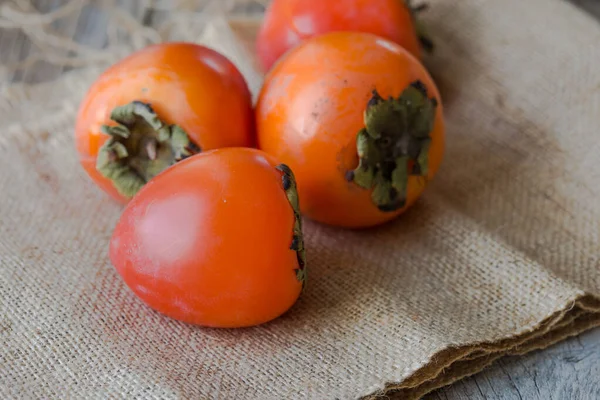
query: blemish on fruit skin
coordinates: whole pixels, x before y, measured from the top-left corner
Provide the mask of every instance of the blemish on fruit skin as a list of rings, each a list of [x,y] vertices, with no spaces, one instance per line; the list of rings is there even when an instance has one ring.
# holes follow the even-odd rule
[[[92,127],[91,134],[96,135],[102,135],[102,133],[99,126],[103,125],[105,120],[110,113],[110,112],[106,106],[100,106],[96,111],[95,116],[94,114],[95,123],[91,125]]]
[[[384,48],[391,51],[395,53],[398,51],[397,46],[393,43],[387,40],[382,39],[378,39],[377,41],[376,39],[376,44],[383,48]]]
[[[295,44],[299,42],[299,40],[298,33],[297,33],[292,29],[287,29],[285,34],[287,46],[294,46]]]
[[[302,34],[308,35],[315,31],[315,29],[312,17],[309,15],[299,15],[293,19],[292,23],[297,33]]]
[[[172,303],[173,306],[180,312],[184,315],[189,315],[193,313],[193,312],[192,308],[188,305],[186,301],[180,298],[175,298]]]
[[[224,64],[220,58],[212,55],[207,55],[203,56],[203,60],[208,67],[209,67],[220,75],[225,75],[227,72],[226,67],[227,69],[227,65]]]
[[[288,95],[288,90],[295,77],[295,76],[290,74],[274,78],[270,83],[270,89],[268,92],[268,97],[263,100],[264,108],[262,111],[263,114],[269,114],[280,104],[281,98]]]
[[[264,167],[271,168],[271,164],[269,162],[265,157],[256,155],[255,159],[256,161],[264,166]]]
[[[136,291],[142,294],[147,295],[151,293],[150,289],[140,284],[141,285],[137,285],[135,289],[136,289]]]

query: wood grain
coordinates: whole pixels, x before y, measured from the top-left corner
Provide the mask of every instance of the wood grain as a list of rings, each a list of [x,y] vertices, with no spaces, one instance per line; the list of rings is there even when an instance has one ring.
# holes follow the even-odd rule
[[[596,329],[576,337],[569,339],[542,351],[537,351],[524,356],[503,358],[482,372],[425,396],[425,400],[585,400],[600,399],[600,329]],[[57,23],[52,28],[56,32],[80,43],[102,49],[107,40],[106,30],[107,18],[92,4],[83,7],[78,18]],[[2,63],[6,63],[24,60],[28,55],[39,51],[26,40],[24,34],[15,30],[0,30],[0,54],[2,54]],[[63,72],[65,68],[42,62],[18,72],[9,74],[1,85],[11,82],[23,81],[29,83],[41,82],[54,78]],[[570,0],[575,4],[600,20],[600,0]],[[132,14],[149,23],[159,19],[161,15],[141,16],[135,2],[129,1],[118,1],[119,5],[130,10]],[[36,0],[35,5],[41,11],[48,11],[65,3],[59,0]]]
[[[441,389],[425,397],[425,400],[589,400],[600,399],[600,329],[596,329],[565,341],[544,350],[517,357],[507,357],[499,360],[487,369],[471,377],[466,378],[450,386]]]

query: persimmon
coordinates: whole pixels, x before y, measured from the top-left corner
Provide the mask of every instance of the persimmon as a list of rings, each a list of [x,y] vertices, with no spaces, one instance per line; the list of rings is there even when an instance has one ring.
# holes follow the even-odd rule
[[[397,0],[342,0],[328,1],[306,0],[273,0],[266,11],[257,37],[256,46],[259,63],[266,72],[283,54],[303,41],[314,36],[335,31],[353,31],[371,33],[388,39],[397,43],[420,59],[422,48],[430,51],[434,45],[416,15],[424,6],[413,7],[409,1]]]
[[[319,222],[344,227],[368,227],[393,219],[414,203],[438,170],[444,154],[444,126],[442,106],[438,90],[433,80],[421,63],[401,46],[375,35],[356,32],[334,32],[309,39],[287,53],[267,75],[256,106],[258,146],[292,168],[296,177],[303,215]]]
[[[260,150],[247,148],[225,148],[194,155],[167,169],[147,183],[127,205],[115,228],[110,244],[110,259],[128,287],[144,302],[152,308],[172,318],[189,323],[213,327],[242,327],[260,324],[280,316],[294,304],[301,293],[306,276],[302,228],[294,175],[291,170]]]
[[[127,202],[146,182],[172,164],[198,152],[222,147],[249,146],[254,145],[254,125],[251,95],[245,80],[234,64],[218,52],[198,44],[173,42],[149,46],[132,54],[110,67],[92,84],[80,105],[75,128],[76,146],[82,166],[94,182],[120,202]]]

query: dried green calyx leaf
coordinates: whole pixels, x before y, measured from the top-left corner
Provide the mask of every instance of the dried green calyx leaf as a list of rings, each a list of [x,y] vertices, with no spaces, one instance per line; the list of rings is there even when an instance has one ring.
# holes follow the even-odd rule
[[[426,88],[422,82],[416,81],[407,87],[398,98],[384,99],[374,90],[364,114],[365,127],[358,132],[356,140],[359,165],[347,175],[347,179],[366,189],[372,189],[372,202],[383,212],[395,211],[405,206],[409,176],[428,176],[428,156],[437,105],[437,99],[428,97]]]
[[[304,289],[307,277],[305,251],[302,227],[302,221],[300,213],[298,194],[294,175],[291,169],[286,164],[280,164],[275,168],[282,172],[282,184],[294,213],[295,220],[290,249],[296,252],[298,263],[298,267],[296,270],[296,277],[302,284],[302,288]]]
[[[133,197],[148,181],[168,167],[183,159],[200,152],[200,148],[190,140],[185,131],[177,125],[168,125],[161,121],[150,105],[136,100],[128,104],[117,107],[112,111],[110,118],[119,125],[113,126],[102,125],[102,132],[110,136],[99,151],[96,164],[96,168],[102,175],[111,180],[120,194],[127,198]]]
[[[408,9],[412,17],[412,19],[416,32],[418,38],[423,49],[431,53],[434,49],[434,43],[425,26],[419,18],[418,14],[424,11],[428,8],[428,4],[424,3],[414,6],[412,0],[403,0],[405,5]]]

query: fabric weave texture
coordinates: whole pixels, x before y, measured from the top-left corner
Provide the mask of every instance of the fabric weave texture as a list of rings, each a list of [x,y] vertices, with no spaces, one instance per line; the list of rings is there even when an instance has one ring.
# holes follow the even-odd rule
[[[266,325],[240,330],[207,329],[183,324],[155,313],[134,297],[111,266],[107,254],[109,236],[122,208],[92,185],[79,165],[72,140],[76,109],[88,86],[109,63],[153,40],[188,40],[207,44],[226,53],[242,69],[255,93],[261,84],[251,56],[257,20],[237,12],[207,21],[205,14],[187,11],[193,2],[172,2],[177,7],[164,14],[163,29],[150,32],[140,25],[128,28],[114,46],[81,54],[96,60],[63,74],[59,79],[34,85],[16,84],[2,88],[0,100],[0,188],[0,360],[0,398],[313,399],[352,399],[386,394],[396,399],[415,399],[439,387],[481,370],[499,357],[539,349],[600,324],[600,141],[597,132],[600,121],[600,25],[572,6],[559,0],[454,1],[434,0],[424,18],[438,46],[425,61],[441,90],[447,129],[447,150],[442,168],[420,201],[396,221],[376,228],[357,231],[336,229],[304,221],[309,275],[307,291],[289,313]]]

